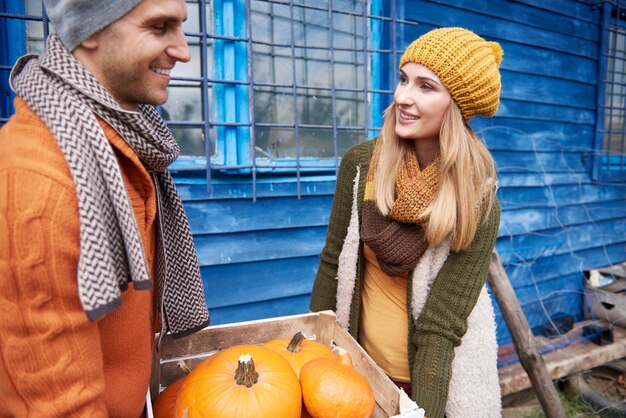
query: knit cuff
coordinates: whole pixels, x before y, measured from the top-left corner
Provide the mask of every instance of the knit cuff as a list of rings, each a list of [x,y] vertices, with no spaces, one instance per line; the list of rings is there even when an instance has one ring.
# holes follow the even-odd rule
[[[433,334],[417,337],[417,351],[413,368],[412,381],[413,398],[420,407],[424,409],[428,418],[437,418],[444,417],[448,396],[449,385],[452,372],[452,363],[454,356],[454,346],[450,340]]]

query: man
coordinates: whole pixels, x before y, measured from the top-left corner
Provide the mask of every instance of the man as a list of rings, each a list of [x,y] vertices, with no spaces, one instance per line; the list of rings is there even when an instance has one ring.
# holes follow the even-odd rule
[[[180,152],[172,136],[153,106],[166,102],[171,70],[177,62],[187,62],[191,58],[181,25],[186,18],[185,0],[46,0],[46,11],[57,33],[50,37],[42,57],[23,56],[14,67],[10,82],[16,93],[15,114],[0,131],[0,416],[43,416],[138,417],[143,414],[149,381],[155,331],[170,331],[176,338],[205,327],[209,320],[197,260],[187,219],[167,168]]]

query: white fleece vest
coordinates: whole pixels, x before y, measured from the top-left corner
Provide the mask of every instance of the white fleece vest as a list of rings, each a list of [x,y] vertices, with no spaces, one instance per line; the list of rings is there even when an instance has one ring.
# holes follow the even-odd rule
[[[452,365],[452,371],[446,413],[447,418],[474,417],[488,418],[501,416],[501,399],[497,365],[497,349],[495,316],[491,299],[484,285],[476,305],[468,318],[468,329],[462,340],[461,345],[455,348],[455,355]],[[336,312],[338,323],[346,329],[349,327],[351,303],[355,288],[360,238],[360,230],[357,206],[360,169],[357,165],[357,173],[354,181],[351,217],[346,237],[339,257],[337,277],[338,282]],[[412,274],[411,319],[415,324],[425,304],[432,284],[447,258],[450,251],[450,239],[438,245],[431,245],[422,256]]]

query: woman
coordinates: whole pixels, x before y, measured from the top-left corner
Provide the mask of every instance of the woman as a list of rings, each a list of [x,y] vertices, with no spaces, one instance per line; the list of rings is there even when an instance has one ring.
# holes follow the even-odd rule
[[[311,310],[336,310],[338,322],[349,330],[378,365],[424,409],[428,418],[464,416],[487,417],[501,415],[500,392],[496,367],[497,349],[493,308],[485,287],[488,266],[499,226],[500,208],[495,194],[496,174],[492,156],[466,122],[476,115],[492,116],[497,110],[501,85],[499,67],[503,52],[498,43],[488,42],[463,28],[440,28],[421,36],[408,47],[400,60],[400,81],[395,90],[393,103],[386,110],[380,137],[352,147],[342,158],[327,236],[311,298]]]

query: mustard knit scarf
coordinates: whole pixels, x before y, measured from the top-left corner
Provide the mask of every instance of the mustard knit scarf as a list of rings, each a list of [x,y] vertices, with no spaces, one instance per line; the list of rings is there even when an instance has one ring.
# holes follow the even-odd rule
[[[398,170],[395,185],[396,198],[389,216],[384,216],[377,207],[375,197],[374,183],[379,157],[381,150],[382,140],[378,138],[374,148],[366,180],[363,208],[363,216],[361,230],[362,239],[374,252],[383,271],[388,274],[394,276],[413,270],[422,255],[429,246],[422,226],[427,220],[423,213],[431,203],[438,188],[439,170],[440,162],[439,157],[424,170],[420,170],[413,147],[405,154]]]

